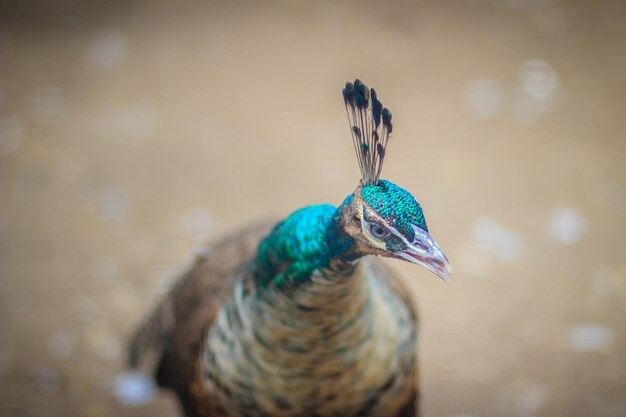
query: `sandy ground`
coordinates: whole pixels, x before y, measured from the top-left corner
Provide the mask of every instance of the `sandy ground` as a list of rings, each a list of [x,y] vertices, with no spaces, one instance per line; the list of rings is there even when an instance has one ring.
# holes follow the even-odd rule
[[[356,77],[377,88],[384,103],[394,112],[395,127],[383,175],[413,192],[424,206],[431,231],[453,263],[455,275],[448,285],[424,270],[395,262],[421,305],[422,325],[420,336],[424,416],[435,417],[626,416],[626,123],[626,4],[621,1],[537,1],[377,2],[324,1],[304,3],[286,0],[254,3],[193,3],[103,2],[98,6],[80,2],[26,2],[0,6],[0,416],[175,416],[177,407],[166,393],[135,406],[123,383],[125,343],[131,331],[165,291],[201,244],[256,219],[287,214],[300,206],[323,202],[338,203],[357,185],[357,171],[340,95],[341,84]]]

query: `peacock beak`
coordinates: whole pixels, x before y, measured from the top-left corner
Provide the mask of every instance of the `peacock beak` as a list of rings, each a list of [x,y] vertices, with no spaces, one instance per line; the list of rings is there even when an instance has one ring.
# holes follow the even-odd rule
[[[415,232],[415,237],[406,250],[397,251],[396,254],[403,259],[409,262],[423,266],[445,281],[448,282],[452,273],[452,268],[446,256],[429,234],[429,233],[417,226],[412,225]]]

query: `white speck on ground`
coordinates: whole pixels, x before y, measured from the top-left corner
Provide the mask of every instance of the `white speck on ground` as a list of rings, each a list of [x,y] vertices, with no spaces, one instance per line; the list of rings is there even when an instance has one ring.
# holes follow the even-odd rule
[[[114,395],[121,404],[129,406],[135,406],[147,403],[154,397],[156,389],[154,383],[150,378],[138,373],[126,373],[116,376],[114,383]]]
[[[581,239],[587,230],[587,223],[584,217],[572,208],[561,208],[554,211],[553,212],[550,219],[550,231],[552,236],[560,242],[564,244],[571,244],[575,243]]]
[[[91,61],[95,66],[106,69],[114,66],[122,61],[126,54],[126,38],[118,31],[110,29],[97,33],[92,39],[88,47],[88,55]]]
[[[538,59],[534,59],[525,62],[520,70],[519,77],[522,90],[529,96],[542,102],[550,100],[558,88],[558,76],[554,69],[546,62]]]
[[[123,189],[116,187],[110,186],[108,187],[103,187],[95,192],[95,200],[99,213],[104,217],[111,220],[124,220],[128,217],[129,205],[127,193]]]
[[[533,123],[540,114],[551,110],[554,108],[556,100],[556,93],[559,86],[558,76],[556,72],[547,62],[537,59],[533,59],[525,62],[520,69],[519,74],[519,86],[514,98],[514,109],[516,117],[520,122],[527,124]]]
[[[596,351],[601,352],[606,350],[613,339],[613,331],[607,326],[602,324],[584,323],[570,327],[568,338],[568,345],[570,349],[578,351]]]

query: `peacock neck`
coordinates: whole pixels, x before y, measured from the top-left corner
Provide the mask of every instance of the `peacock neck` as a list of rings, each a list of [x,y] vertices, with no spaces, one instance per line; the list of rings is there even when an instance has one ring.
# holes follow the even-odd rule
[[[341,273],[334,269],[318,269],[306,280],[291,286],[274,285],[251,293],[244,280],[238,283],[232,296],[220,312],[215,324],[207,335],[202,358],[202,367],[206,385],[219,407],[234,416],[247,416],[240,410],[251,409],[262,411],[259,415],[286,416],[321,416],[354,415],[371,416],[394,415],[395,404],[404,404],[410,394],[405,388],[411,386],[414,352],[414,332],[410,312],[388,287],[371,263],[366,261],[354,263],[351,269]]]
[[[338,209],[328,204],[309,206],[298,210],[276,225],[266,238],[259,244],[257,255],[252,265],[255,284],[259,288],[298,286],[309,281],[316,271],[326,270],[328,276],[344,276],[352,271],[359,256],[353,252],[355,245],[353,239],[344,231],[343,224],[344,214],[351,197],[348,198]]]

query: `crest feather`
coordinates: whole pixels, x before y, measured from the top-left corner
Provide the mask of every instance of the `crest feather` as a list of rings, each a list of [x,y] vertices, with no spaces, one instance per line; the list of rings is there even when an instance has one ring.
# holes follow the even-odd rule
[[[361,173],[363,185],[374,185],[378,183],[385,155],[386,146],[393,128],[391,112],[379,102],[375,89],[369,89],[358,78],[353,83],[347,82],[342,92],[352,135],[354,147]]]

